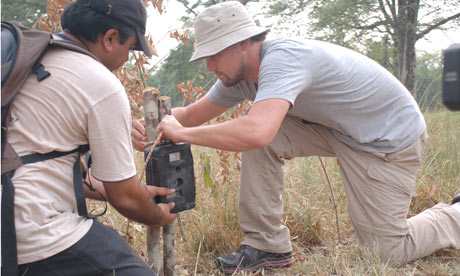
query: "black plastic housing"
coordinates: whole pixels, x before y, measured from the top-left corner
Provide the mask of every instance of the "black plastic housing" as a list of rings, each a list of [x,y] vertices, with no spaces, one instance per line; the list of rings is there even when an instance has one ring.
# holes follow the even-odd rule
[[[460,43],[455,43],[457,44],[453,44],[443,51],[443,75],[442,77],[443,81],[442,85],[443,93],[443,102],[445,106],[451,110],[460,110]]]
[[[164,203],[175,202],[175,206],[170,213],[178,213],[195,207],[195,197],[196,193],[194,172],[193,163],[193,157],[191,151],[190,144],[186,143],[180,143],[176,144],[171,142],[166,142],[168,143],[160,144],[155,147],[149,162],[146,168],[146,179],[147,185],[151,185],[159,187],[164,187],[176,190],[174,194],[167,196],[159,196],[155,197],[155,203]],[[147,158],[151,148],[145,150],[145,159]]]

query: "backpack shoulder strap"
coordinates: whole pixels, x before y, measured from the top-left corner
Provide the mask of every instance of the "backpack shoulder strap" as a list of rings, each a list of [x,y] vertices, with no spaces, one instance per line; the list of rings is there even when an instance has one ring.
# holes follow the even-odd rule
[[[18,275],[17,254],[16,233],[15,229],[14,206],[14,200],[15,190],[12,181],[14,170],[13,170],[1,175],[2,192],[1,195],[1,223],[2,227],[1,232],[1,241],[2,275]],[[81,216],[92,218],[96,217],[87,212],[86,204],[81,174],[80,161],[81,154],[89,150],[89,145],[82,145],[73,150],[65,152],[60,152],[54,151],[49,153],[43,154],[34,153],[20,157],[23,164],[28,164],[47,160],[78,152],[78,155],[73,166],[73,181],[78,213]]]
[[[17,256],[16,231],[15,230],[14,205],[14,186],[11,180],[10,172],[1,175],[2,190],[1,199],[1,258],[2,262],[1,275],[18,275]]]
[[[69,50],[87,55],[91,57],[97,61],[100,62],[100,61],[95,55],[85,48],[72,41],[61,39],[59,37],[53,36],[49,43],[50,45],[48,46],[53,47],[57,47]]]
[[[8,24],[13,30],[17,39],[17,55],[16,55],[13,67],[6,81],[2,86],[1,101],[1,105],[4,106],[11,101],[21,87],[23,82],[27,79],[38,57],[40,57],[43,52],[48,46],[52,37],[50,33],[30,29],[19,24],[14,23],[2,22],[2,24]]]
[[[6,140],[6,127],[10,114],[10,106],[13,99],[27,79],[34,65],[37,58],[41,56],[48,46],[52,36],[46,32],[32,30],[17,23],[2,22],[2,38],[7,37],[8,44],[4,45],[2,42],[2,70],[7,69],[7,73],[2,76],[1,103],[2,115],[2,144],[1,169],[2,173],[13,170],[22,164],[18,156],[12,147]],[[3,53],[8,53],[8,61],[4,60]]]
[[[58,47],[87,55],[100,62],[98,58],[86,49],[74,42],[58,38],[47,32],[34,30],[23,26],[20,23],[2,22],[2,46],[4,41],[8,43],[7,47],[2,47],[2,89],[1,97],[2,115],[2,146],[1,169],[2,174],[15,169],[22,165],[21,160],[6,139],[6,125],[10,115],[10,111],[9,107],[14,97],[19,91],[23,84],[27,79],[31,72],[36,73],[39,81],[43,80],[50,75],[42,65],[41,60],[49,48]],[[4,32],[3,29],[9,30]]]
[[[51,159],[63,156],[77,152],[78,154],[75,162],[73,166],[73,183],[77,206],[78,214],[84,217],[93,218],[93,216],[87,212],[85,197],[83,186],[82,174],[80,160],[81,154],[89,151],[89,145],[81,145],[73,150],[66,152],[61,152],[55,151],[44,154],[35,153],[23,156],[21,158],[23,165]]]

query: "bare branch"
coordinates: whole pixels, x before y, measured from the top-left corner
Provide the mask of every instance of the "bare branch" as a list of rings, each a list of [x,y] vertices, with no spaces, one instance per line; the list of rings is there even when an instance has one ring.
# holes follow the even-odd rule
[[[449,17],[445,18],[434,24],[427,27],[424,31],[420,31],[418,35],[417,33],[416,40],[417,40],[423,37],[427,34],[433,30],[450,21],[454,19],[460,19],[460,12]]]
[[[389,23],[385,20],[386,21],[379,21],[374,23],[370,25],[352,25],[351,27],[356,29],[363,30],[372,30],[380,26],[388,24]]]
[[[188,6],[188,2],[187,4],[186,1],[182,0],[178,0],[178,2],[180,2],[187,10],[188,11],[194,15],[196,16],[199,14],[197,13],[193,10],[193,9]]]
[[[429,19],[432,15],[433,14],[437,14],[435,13],[439,12],[443,10],[441,8],[437,8],[433,10],[426,14],[418,20],[420,21],[424,18],[428,17]]]
[[[393,18],[397,18],[395,17],[397,16],[395,6],[396,8],[396,4],[395,0],[392,0],[391,4],[389,0],[386,0],[386,2],[389,8]]]
[[[385,5],[382,0],[379,0],[379,6],[381,11],[385,18],[385,20],[394,30],[395,28],[396,21],[395,23],[396,16],[394,8],[394,6],[390,6],[392,5],[386,0],[387,5],[389,5],[392,16],[391,18],[389,14],[388,14],[385,8]]]

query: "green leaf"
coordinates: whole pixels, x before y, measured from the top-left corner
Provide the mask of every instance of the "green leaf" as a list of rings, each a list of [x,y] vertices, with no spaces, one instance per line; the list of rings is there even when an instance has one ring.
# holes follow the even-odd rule
[[[202,161],[203,175],[204,179],[205,187],[212,188],[213,186],[213,181],[211,177],[211,164],[209,155],[202,153],[200,157],[201,163]]]

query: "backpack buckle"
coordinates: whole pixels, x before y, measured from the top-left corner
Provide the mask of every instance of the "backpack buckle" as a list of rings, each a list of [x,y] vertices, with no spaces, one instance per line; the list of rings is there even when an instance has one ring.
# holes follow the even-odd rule
[[[51,75],[48,71],[46,71],[43,65],[39,62],[38,62],[36,63],[35,63],[32,69],[33,72],[37,74],[37,79],[39,82],[43,80]]]

